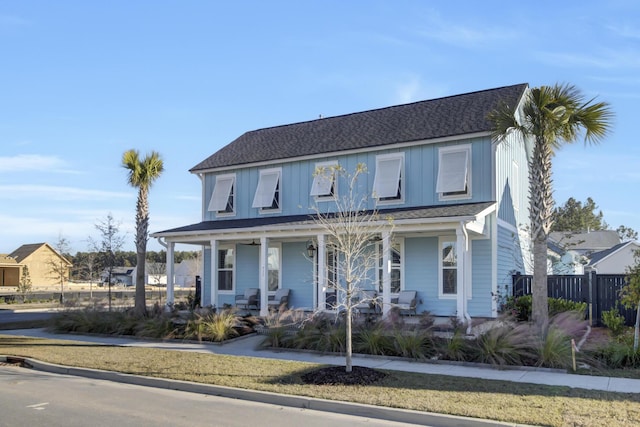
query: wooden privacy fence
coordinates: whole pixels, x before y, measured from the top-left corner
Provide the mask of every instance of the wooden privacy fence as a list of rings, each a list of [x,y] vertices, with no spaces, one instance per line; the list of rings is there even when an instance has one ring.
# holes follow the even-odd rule
[[[625,284],[625,275],[616,275],[598,274],[594,272],[589,272],[582,275],[549,275],[547,281],[548,297],[588,303],[588,316],[593,326],[603,326],[602,319],[602,313],[616,307],[625,319],[625,324],[632,327],[636,322],[636,309],[627,309],[620,303],[619,292]],[[513,296],[530,295],[533,276],[516,274],[512,276],[513,280]]]

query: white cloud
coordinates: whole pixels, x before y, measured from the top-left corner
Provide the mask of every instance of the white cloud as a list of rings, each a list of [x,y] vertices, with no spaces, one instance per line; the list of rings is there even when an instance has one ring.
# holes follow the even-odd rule
[[[640,56],[638,51],[630,49],[603,49],[596,53],[586,54],[562,52],[538,52],[535,54],[538,59],[552,65],[562,67],[591,67],[610,70],[611,69],[634,69],[640,67]]]
[[[0,157],[0,173],[9,173],[39,171],[63,173],[79,173],[66,168],[66,162],[56,156],[49,156],[26,154],[21,154],[14,156],[8,156]]]
[[[425,38],[437,40],[444,43],[464,47],[475,47],[482,45],[497,43],[503,47],[507,40],[514,40],[520,37],[519,33],[511,28],[504,28],[496,26],[494,22],[490,27],[484,23],[480,23],[475,26],[461,24],[456,22],[444,20],[439,14],[433,13],[425,20],[425,29],[417,31],[417,34]]]
[[[124,199],[128,199],[136,196],[131,193],[97,190],[63,186],[30,185],[26,184],[24,185],[0,185],[0,194],[2,194],[4,199],[37,199],[62,201],[77,200],[107,200],[115,198]]]

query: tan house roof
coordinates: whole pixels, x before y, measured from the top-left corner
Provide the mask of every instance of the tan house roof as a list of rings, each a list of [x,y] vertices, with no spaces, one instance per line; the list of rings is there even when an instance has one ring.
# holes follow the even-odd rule
[[[18,262],[14,258],[7,254],[0,254],[0,265],[9,266],[17,266]]]
[[[36,243],[34,244],[26,244],[21,246],[10,254],[9,256],[15,259],[19,263],[21,263],[28,257],[44,246],[51,250],[63,259],[70,267],[72,264],[54,248],[47,243]]]

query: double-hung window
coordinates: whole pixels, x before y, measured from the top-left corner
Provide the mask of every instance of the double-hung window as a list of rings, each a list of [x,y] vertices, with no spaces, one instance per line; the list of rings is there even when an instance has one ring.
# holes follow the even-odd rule
[[[459,145],[457,146],[441,148],[439,151],[439,164],[436,189],[441,200],[458,199],[466,199],[471,197],[471,184],[470,180],[471,174],[471,145]]]
[[[280,269],[281,263],[280,250],[280,246],[275,247],[269,247],[268,250],[267,262],[268,266],[268,291],[273,292],[277,291],[280,287]]]
[[[235,174],[230,174],[226,175],[217,175],[215,185],[209,205],[208,210],[215,212],[219,215],[229,215],[235,212],[234,204],[235,182]]]
[[[230,249],[219,249],[217,256],[217,264],[218,290],[222,292],[233,292],[234,288],[233,284],[234,268],[234,250],[229,248]]]
[[[399,203],[404,201],[404,187],[402,183],[403,179],[404,159],[404,153],[391,153],[376,156],[376,168],[373,187],[373,197],[377,199],[377,204],[386,204]]]
[[[456,242],[455,238],[441,238],[439,243],[440,249],[440,257],[439,261],[440,267],[441,277],[440,296],[455,296],[457,293],[457,270],[458,262],[457,257]]]
[[[260,170],[259,180],[252,206],[254,208],[259,208],[261,212],[279,212],[281,209],[281,195],[282,191],[281,186],[281,168]]]
[[[316,200],[331,200],[337,195],[336,186],[336,170],[338,166],[337,162],[333,161],[331,162],[324,162],[316,164],[313,183],[311,188],[310,195],[316,197]]]

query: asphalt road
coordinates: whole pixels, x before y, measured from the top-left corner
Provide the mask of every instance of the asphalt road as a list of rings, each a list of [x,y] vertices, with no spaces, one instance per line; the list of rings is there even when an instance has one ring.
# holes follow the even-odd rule
[[[88,426],[96,427],[107,426],[131,427],[152,426],[218,426],[223,427],[270,426],[287,427],[291,426],[322,427],[329,425],[338,425],[378,427],[405,426],[413,425],[359,417],[286,407],[172,390],[159,389],[84,378],[46,373],[18,367],[0,365],[0,426]]]
[[[4,309],[0,309],[0,325],[4,323],[9,323],[27,321],[39,320],[48,319],[52,317],[54,313],[53,312],[44,310],[40,311],[23,311],[15,312],[10,309],[6,309],[2,308]]]

